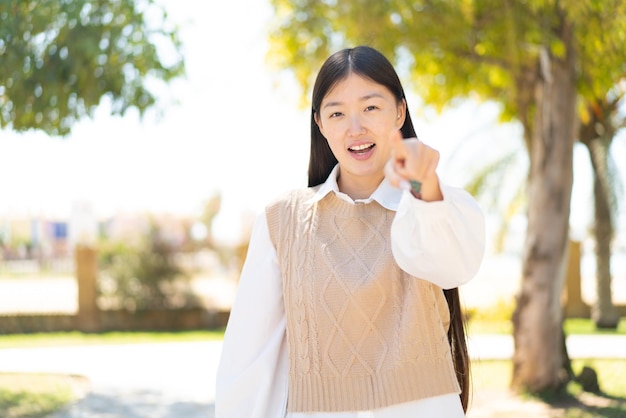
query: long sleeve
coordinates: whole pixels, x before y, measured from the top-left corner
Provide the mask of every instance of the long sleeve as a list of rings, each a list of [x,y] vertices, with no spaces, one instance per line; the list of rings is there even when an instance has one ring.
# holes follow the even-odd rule
[[[478,271],[485,251],[486,232],[484,214],[472,196],[463,189],[442,185],[444,200],[436,202],[426,202],[413,198],[407,191],[403,192],[391,229],[392,251],[399,266],[409,274],[429,281],[445,289],[457,287],[471,280]]]
[[[252,233],[247,257],[243,267],[237,292],[227,327],[217,373],[216,390],[216,418],[281,418],[285,416],[288,386],[288,366],[285,335],[285,315],[282,291],[282,284],[275,251],[270,239],[266,220],[264,214],[257,218]]]

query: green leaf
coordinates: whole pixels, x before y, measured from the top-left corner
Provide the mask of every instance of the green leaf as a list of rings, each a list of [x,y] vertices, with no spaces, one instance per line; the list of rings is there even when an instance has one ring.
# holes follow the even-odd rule
[[[76,121],[91,115],[105,95],[113,102],[112,110],[113,114],[123,114],[130,108],[136,108],[142,114],[157,102],[154,94],[146,87],[149,80],[168,81],[183,74],[184,65],[177,33],[164,21],[148,21],[146,15],[159,16],[160,6],[152,0],[137,1],[133,0],[102,1],[72,0],[55,1],[51,0],[33,1],[8,0],[0,2],[0,51],[3,57],[0,72],[0,128],[9,127],[17,131],[37,129],[52,135],[67,135]],[[165,63],[157,48],[157,41],[175,52],[175,58]]]

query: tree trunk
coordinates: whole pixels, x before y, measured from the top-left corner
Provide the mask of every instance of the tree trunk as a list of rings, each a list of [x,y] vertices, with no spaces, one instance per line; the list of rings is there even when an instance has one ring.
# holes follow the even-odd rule
[[[597,137],[588,144],[594,176],[594,207],[595,211],[593,232],[595,240],[596,274],[596,283],[597,297],[592,309],[592,316],[597,328],[609,328],[616,329],[620,319],[612,300],[611,282],[612,280],[610,268],[611,256],[611,243],[613,236],[613,229],[612,216],[609,203],[609,188],[607,162],[608,147],[604,145],[601,137]]]
[[[555,58],[544,48],[541,52],[539,69],[541,73],[536,88],[536,112],[533,131],[529,185],[528,225],[522,264],[522,284],[513,318],[515,348],[512,387],[533,392],[554,391],[562,388],[568,378],[564,367],[561,298],[565,275],[571,194],[573,177],[573,159],[574,129],[576,117],[576,94],[574,56],[571,38],[571,28],[565,24],[562,37],[567,53],[564,59]]]
[[[590,314],[590,306],[586,304],[582,298],[581,279],[581,242],[569,239],[568,264],[566,271],[565,300],[564,312],[565,318],[589,318]]]
[[[596,282],[597,296],[592,309],[592,316],[597,328],[616,328],[619,322],[619,315],[613,303],[611,286],[612,278],[610,269],[611,259],[611,244],[614,234],[613,215],[609,197],[611,193],[611,181],[607,163],[609,148],[614,137],[616,129],[612,122],[612,116],[616,113],[620,98],[619,96],[609,100],[600,99],[589,106],[590,120],[580,127],[580,141],[587,147],[593,171],[594,181],[593,187],[594,195],[594,222],[593,233],[595,242]]]

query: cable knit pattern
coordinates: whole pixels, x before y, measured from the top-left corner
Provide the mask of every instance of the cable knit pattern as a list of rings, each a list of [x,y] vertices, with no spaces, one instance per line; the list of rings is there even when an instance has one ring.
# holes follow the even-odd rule
[[[459,392],[447,338],[449,313],[442,290],[429,282],[410,276],[399,268],[393,259],[389,233],[394,214],[377,203],[351,204],[330,193],[318,202],[313,202],[314,189],[306,189],[293,192],[269,206],[266,211],[271,240],[276,248],[282,276],[287,326],[287,339],[289,355],[289,387],[288,408],[289,412],[332,412],[370,410],[433,396]]]

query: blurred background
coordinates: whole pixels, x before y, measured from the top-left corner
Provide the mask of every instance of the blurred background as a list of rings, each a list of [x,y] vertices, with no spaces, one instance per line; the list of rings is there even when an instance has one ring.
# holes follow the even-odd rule
[[[306,9],[300,2],[260,0],[221,1],[186,0],[92,2],[75,0],[62,2],[8,1],[0,4],[0,182],[0,335],[26,332],[199,329],[224,327],[235,291],[252,224],[268,202],[286,190],[306,185],[309,147],[309,81],[322,56],[355,39],[391,52],[407,90],[409,108],[420,139],[442,152],[439,174],[443,182],[471,190],[488,214],[488,252],[478,276],[462,290],[468,312],[512,312],[522,281],[522,257],[527,227],[528,133],[521,116],[512,110],[505,76],[492,70],[453,64],[435,39],[457,22],[448,19],[476,14],[475,25],[491,6],[486,2],[459,2],[442,12],[441,26],[418,23],[428,42],[416,36],[414,42],[441,53],[440,60],[422,56],[421,49],[402,37],[359,32],[355,27],[401,28],[425,10],[417,2],[401,2],[387,10],[364,0],[347,2],[344,10],[328,0]],[[589,318],[598,298],[598,286],[597,221],[610,219],[608,304],[612,309],[626,306],[626,207],[623,203],[626,178],[626,110],[623,99],[626,88],[626,53],[618,45],[626,36],[623,26],[589,27],[586,36],[579,35],[580,71],[587,77],[611,81],[580,87],[576,126],[580,137],[588,124],[595,133],[589,141],[603,138],[603,167],[592,166],[593,146],[577,140],[573,148],[573,179],[568,247],[575,256],[574,283],[580,302],[576,316]],[[601,21],[604,15],[626,16],[625,8],[586,0],[575,6],[562,6],[572,21]],[[512,33],[486,26],[482,35],[472,34],[476,55],[498,59],[495,45]],[[602,74],[586,73],[586,54],[596,48],[596,59],[612,69]],[[608,215],[599,214],[593,181],[605,186]],[[561,6],[547,0],[524,12],[536,16]],[[175,312],[175,317],[154,315],[147,320],[134,320],[137,312]],[[564,55],[562,43],[547,39],[556,60]],[[75,31],[91,19],[98,22],[96,33]],[[520,19],[517,36],[525,30]],[[316,31],[329,35],[327,43]]]
[[[172,46],[158,39],[156,45],[163,62],[184,58],[184,74],[165,83],[147,77],[157,102],[141,114],[132,106],[122,115],[112,115],[111,97],[105,95],[94,108],[92,117],[78,118],[65,136],[51,135],[38,128],[14,130],[9,123],[0,132],[0,176],[3,185],[0,197],[0,241],[2,245],[0,275],[11,278],[18,274],[66,276],[73,271],[73,247],[80,241],[118,240],[127,234],[144,231],[147,217],[153,217],[176,247],[235,247],[245,242],[254,218],[271,199],[287,189],[305,185],[308,160],[308,103],[291,70],[269,65],[266,57],[273,12],[270,2],[209,2],[197,0],[183,3],[160,1],[168,14],[168,21],[180,40],[179,56],[172,52]],[[439,174],[446,183],[466,187],[496,160],[509,157],[505,184],[479,196],[490,215],[489,234],[492,241],[489,256],[497,258],[495,272],[501,271],[501,263],[507,263],[507,271],[517,272],[526,227],[523,209],[507,215],[506,199],[514,197],[528,170],[528,158],[523,147],[522,129],[517,121],[501,122],[502,107],[498,102],[473,98],[457,99],[441,112],[422,100],[418,86],[409,91],[409,102],[420,138],[442,152]],[[570,224],[573,238],[584,243],[583,272],[586,299],[595,297],[593,243],[588,240],[594,219],[593,200],[593,176],[587,149],[581,144],[574,145],[574,181]],[[613,248],[620,255],[613,258],[616,279],[623,277],[626,222],[623,205],[617,207]],[[616,165],[614,184],[620,188],[626,178],[626,144],[624,131],[619,129],[609,151]],[[517,283],[498,277],[493,299],[515,293]],[[7,296],[0,310],[18,309],[13,298]],[[48,310],[33,298],[31,304]],[[485,275],[491,267],[489,258],[485,265]]]
[[[79,243],[95,245],[115,243],[145,234],[148,223],[155,226],[179,259],[186,255],[187,269],[204,277],[236,274],[241,260],[232,260],[233,249],[243,244],[258,210],[281,191],[304,184],[308,161],[307,114],[298,104],[300,97],[298,87],[286,71],[282,74],[271,72],[265,63],[267,23],[272,14],[268,2],[246,2],[247,13],[240,13],[241,3],[191,1],[183,3],[161,2],[179,41],[179,52],[173,52],[168,39],[154,38],[159,56],[165,63],[184,59],[184,72],[167,83],[146,75],[155,98],[155,105],[142,113],[134,106],[123,115],[111,115],[114,108],[110,95],[104,96],[93,110],[93,115],[76,121],[65,136],[51,135],[42,129],[13,129],[9,123],[0,133],[0,175],[3,185],[0,200],[0,277],[20,279],[20,285],[32,278],[50,279],[30,289],[20,298],[15,298],[16,287],[0,291],[0,310],[4,312],[71,312],[77,309],[77,291],[73,280],[74,270],[74,247]],[[147,27],[158,25],[161,19],[154,17]],[[54,284],[58,291],[51,292],[45,284]]]

